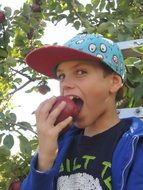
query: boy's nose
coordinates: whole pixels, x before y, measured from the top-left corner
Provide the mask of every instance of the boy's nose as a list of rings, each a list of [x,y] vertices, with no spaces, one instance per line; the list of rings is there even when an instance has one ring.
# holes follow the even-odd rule
[[[63,94],[67,93],[72,89],[76,86],[75,85],[73,81],[74,80],[64,79],[61,84],[60,87],[62,95]]]

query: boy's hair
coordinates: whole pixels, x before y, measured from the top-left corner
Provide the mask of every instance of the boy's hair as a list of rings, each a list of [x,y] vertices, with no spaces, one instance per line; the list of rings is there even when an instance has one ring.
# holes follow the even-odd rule
[[[105,77],[113,73],[118,74],[116,72],[112,70],[109,66],[103,63],[100,64],[101,68],[102,67],[104,74],[103,72],[104,76]],[[117,91],[115,99],[116,103],[117,102],[121,100],[122,100],[123,96],[123,87],[122,87]]]

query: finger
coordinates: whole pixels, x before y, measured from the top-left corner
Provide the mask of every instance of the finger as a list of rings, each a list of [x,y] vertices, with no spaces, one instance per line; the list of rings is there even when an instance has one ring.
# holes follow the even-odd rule
[[[62,101],[49,115],[47,122],[51,125],[55,125],[53,124],[55,123],[57,118],[62,111],[65,107],[66,106],[66,102],[64,101]]]
[[[52,109],[48,107],[52,107],[52,106],[55,102],[56,101],[56,97],[54,96],[49,99],[47,99],[41,103],[40,104],[37,109],[36,112],[40,111],[42,108],[43,111],[49,109],[47,108]]]
[[[35,113],[36,115],[36,117],[40,118],[39,117],[43,119],[47,117],[47,114],[49,114],[49,112],[56,100],[56,97],[55,96],[51,98],[42,102],[39,106]]]
[[[56,125],[54,128],[55,131],[59,134],[61,134],[59,133],[69,125],[72,123],[73,118],[70,116],[64,120]]]

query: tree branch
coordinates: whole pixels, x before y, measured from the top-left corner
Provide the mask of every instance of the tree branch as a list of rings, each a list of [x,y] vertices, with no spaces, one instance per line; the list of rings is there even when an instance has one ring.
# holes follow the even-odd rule
[[[21,69],[21,71],[13,69],[11,66],[10,69],[16,73],[17,73],[27,78],[28,80],[33,81],[33,82],[37,80],[41,80],[42,77],[38,77],[34,78],[34,79],[26,74],[23,73]],[[24,67],[24,69],[25,69],[25,68]]]
[[[34,81],[31,77],[25,74],[20,71],[16,70],[11,67],[10,68],[11,70],[27,78],[31,81]]]
[[[15,93],[23,88],[30,83],[34,81],[30,80],[28,81],[18,88],[17,88],[12,92],[10,93],[10,97],[11,96]]]

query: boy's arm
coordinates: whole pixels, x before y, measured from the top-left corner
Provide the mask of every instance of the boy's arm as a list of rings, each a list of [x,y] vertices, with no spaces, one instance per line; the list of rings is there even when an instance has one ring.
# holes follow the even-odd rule
[[[37,170],[36,171],[36,167],[38,160],[38,154],[35,156],[34,156],[31,162],[31,164],[30,171],[28,175],[23,181],[21,185],[21,186],[20,190],[38,190],[40,189],[45,190],[49,189],[47,190],[53,190],[54,180],[55,173],[52,168],[47,171],[43,172],[41,172]]]
[[[66,105],[66,102],[64,102],[60,103],[51,113],[50,111],[54,104],[57,98],[53,97],[41,103],[35,113],[36,119],[36,124],[38,137],[39,143],[38,157],[36,169],[42,172],[48,171],[51,167],[52,168],[54,162],[57,156],[58,152],[58,140],[60,132],[70,124],[72,120],[72,117],[69,117],[63,121],[55,125],[55,122],[58,116]]]
[[[55,185],[53,182],[55,175],[55,169],[53,166],[58,154],[58,138],[60,133],[65,127],[71,123],[72,119],[73,118],[69,117],[63,121],[55,125],[56,124],[54,124],[58,116],[65,106],[67,104],[64,102],[60,103],[57,108],[51,112],[50,111],[56,99],[54,97],[41,103],[35,113],[36,118],[37,134],[38,134],[39,146],[38,155],[34,156],[31,162],[31,165],[29,174],[26,178],[22,183],[21,188],[20,190],[40,190],[38,189],[47,190],[54,190],[53,186]]]

